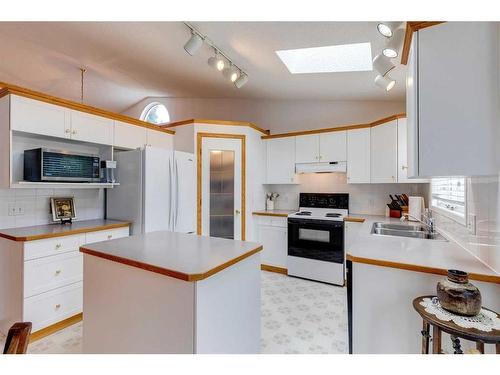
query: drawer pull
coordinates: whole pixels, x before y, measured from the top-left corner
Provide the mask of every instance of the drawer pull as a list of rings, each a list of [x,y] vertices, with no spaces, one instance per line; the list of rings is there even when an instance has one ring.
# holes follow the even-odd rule
[[[55,273],[56,277],[57,276],[61,273],[61,270],[56,270]]]
[[[58,309],[62,306],[60,304],[56,304],[55,307],[55,309]]]
[[[112,238],[113,236],[111,234],[107,236],[107,238],[108,240]]]
[[[60,243],[58,244],[56,244],[55,249],[57,250],[61,248],[62,246]]]

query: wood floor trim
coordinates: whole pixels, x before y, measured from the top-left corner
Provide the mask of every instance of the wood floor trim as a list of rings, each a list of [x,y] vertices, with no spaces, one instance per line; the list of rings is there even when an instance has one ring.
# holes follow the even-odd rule
[[[402,263],[370,258],[358,257],[347,254],[346,259],[356,263],[368,264],[371,265],[385,267],[400,269],[412,271],[445,276],[447,275],[447,270],[445,269],[423,266],[411,264]],[[498,284],[500,284],[500,276],[479,274],[475,273],[469,273],[469,279],[474,280]]]
[[[261,270],[271,272],[287,275],[288,275],[288,272],[286,268],[285,268],[274,266],[263,264],[261,264]]]
[[[31,334],[29,340],[30,344],[34,342],[50,335],[58,331],[68,327],[77,323],[83,320],[83,313],[80,313],[73,316],[51,325],[35,332]]]

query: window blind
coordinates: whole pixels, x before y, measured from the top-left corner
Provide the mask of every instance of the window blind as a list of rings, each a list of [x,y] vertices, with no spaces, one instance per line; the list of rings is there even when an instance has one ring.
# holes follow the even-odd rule
[[[455,177],[451,177],[449,178],[433,178],[431,184],[432,204],[433,208],[437,208],[459,219],[465,219],[466,205],[465,187],[466,183],[465,178]]]

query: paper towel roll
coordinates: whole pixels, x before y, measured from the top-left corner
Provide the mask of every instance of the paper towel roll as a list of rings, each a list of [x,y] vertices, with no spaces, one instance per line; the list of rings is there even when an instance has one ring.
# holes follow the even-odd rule
[[[409,209],[408,214],[411,215],[407,218],[412,221],[416,221],[413,217],[420,219],[422,218],[422,215],[425,209],[424,200],[424,198],[419,196],[410,196],[409,199]]]

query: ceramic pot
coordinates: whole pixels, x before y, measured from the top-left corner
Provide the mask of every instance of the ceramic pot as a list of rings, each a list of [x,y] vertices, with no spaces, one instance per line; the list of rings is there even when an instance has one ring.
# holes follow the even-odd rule
[[[448,270],[447,278],[437,283],[437,296],[442,307],[447,310],[458,315],[473,316],[479,314],[481,307],[481,295],[479,289],[468,281],[468,273],[460,270]]]

